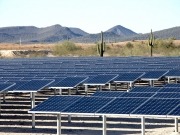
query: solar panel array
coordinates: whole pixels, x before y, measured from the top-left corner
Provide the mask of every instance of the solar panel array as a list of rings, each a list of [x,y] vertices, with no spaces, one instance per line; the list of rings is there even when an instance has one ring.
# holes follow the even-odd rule
[[[165,77],[171,77],[180,78],[179,70],[180,68],[180,61],[179,57],[155,57],[151,58],[143,57],[108,57],[104,58],[94,57],[82,57],[78,58],[72,57],[64,57],[60,58],[53,58],[19,59],[0,59],[0,91],[9,90],[19,92],[23,91],[32,92],[42,89],[45,87],[64,88],[71,88],[83,83],[84,84],[100,85],[112,82],[133,82],[137,80],[158,80]],[[119,114],[136,115],[175,115],[180,116],[179,112],[179,107],[180,101],[178,96],[180,91],[178,87],[169,88],[169,86],[161,88],[146,87],[148,88],[141,87],[135,88],[128,93],[121,92],[116,95],[112,93],[108,97],[106,94],[98,93],[103,96],[95,95],[91,97],[70,97],[56,96],[47,100],[31,110],[31,112],[48,112],[75,113]]]
[[[53,80],[55,81],[48,85],[51,87],[57,86],[62,81],[68,77],[80,77],[78,76],[89,78],[83,83],[102,84],[116,81],[117,82],[133,82],[140,79],[159,79],[162,77],[172,77],[176,76],[178,79],[180,76],[179,70],[180,65],[180,61],[179,57],[156,57],[152,58],[144,57],[107,57],[103,58],[97,57],[62,57],[60,58],[38,58],[24,59],[20,58],[14,59],[0,59],[0,82],[7,83],[12,82],[10,83],[15,83],[19,80],[24,80],[28,81],[37,80]],[[115,77],[110,78],[110,75],[114,75],[118,77]],[[68,82],[73,82],[73,80],[69,79]],[[97,79],[103,77],[103,79]]]
[[[100,97],[96,96],[84,97],[77,97],[77,99],[71,96],[55,96],[48,99],[44,102],[36,106],[36,107],[29,111],[31,113],[45,113],[49,112],[53,113],[72,114],[95,114],[99,115],[103,114],[120,115],[146,115],[150,116],[159,115],[166,116],[166,115],[170,116],[177,115],[175,116],[180,116],[180,112],[178,112],[179,108],[180,100],[180,98],[174,97],[175,96],[170,97],[164,96],[166,97],[159,97],[155,94],[153,94],[149,96],[151,97],[123,97],[123,95],[119,97]],[[131,93],[134,94],[136,93]]]

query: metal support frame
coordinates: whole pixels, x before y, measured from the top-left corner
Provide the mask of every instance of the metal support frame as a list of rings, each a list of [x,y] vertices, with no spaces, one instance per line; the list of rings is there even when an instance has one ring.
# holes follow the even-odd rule
[[[57,114],[57,135],[61,135],[61,114]]]
[[[103,131],[102,135],[107,135],[107,129],[106,131],[107,127],[106,122],[106,117],[107,116],[103,115],[103,129],[102,133]]]
[[[35,93],[33,92],[30,93],[31,103],[31,109],[35,107]],[[36,114],[32,113],[32,128],[35,128],[35,115]]]
[[[145,135],[145,117],[143,117],[145,116],[141,117],[141,135]]]
[[[175,120],[175,124],[174,122],[175,126],[175,131],[177,134],[178,130],[178,118],[173,119]]]

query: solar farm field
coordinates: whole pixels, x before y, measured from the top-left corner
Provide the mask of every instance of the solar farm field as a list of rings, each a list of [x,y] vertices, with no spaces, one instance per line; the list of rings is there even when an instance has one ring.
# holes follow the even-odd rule
[[[1,59],[0,62],[0,120],[0,134],[4,135],[13,134],[33,135],[38,134],[77,135],[81,134],[94,135],[120,135],[160,135],[179,134],[178,118],[180,117],[180,57],[101,57],[55,57],[53,58],[33,58],[25,59],[21,58],[9,59]]]

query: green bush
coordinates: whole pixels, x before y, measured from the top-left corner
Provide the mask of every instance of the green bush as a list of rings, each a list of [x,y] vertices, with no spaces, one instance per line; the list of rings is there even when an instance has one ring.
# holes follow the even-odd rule
[[[63,55],[67,56],[65,55],[75,55],[76,53],[76,51],[82,50],[82,48],[78,46],[76,46],[73,42],[67,41],[65,41],[61,44],[59,44],[55,45],[55,46],[53,50],[54,54],[57,55],[61,56]]]

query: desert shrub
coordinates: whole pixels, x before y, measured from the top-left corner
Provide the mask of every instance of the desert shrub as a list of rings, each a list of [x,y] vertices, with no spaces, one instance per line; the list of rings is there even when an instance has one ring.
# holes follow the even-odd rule
[[[62,56],[63,55],[72,55],[76,54],[76,51],[82,50],[82,48],[78,46],[76,46],[73,42],[67,41],[65,41],[61,44],[56,44],[53,49],[53,53],[56,55]]]

